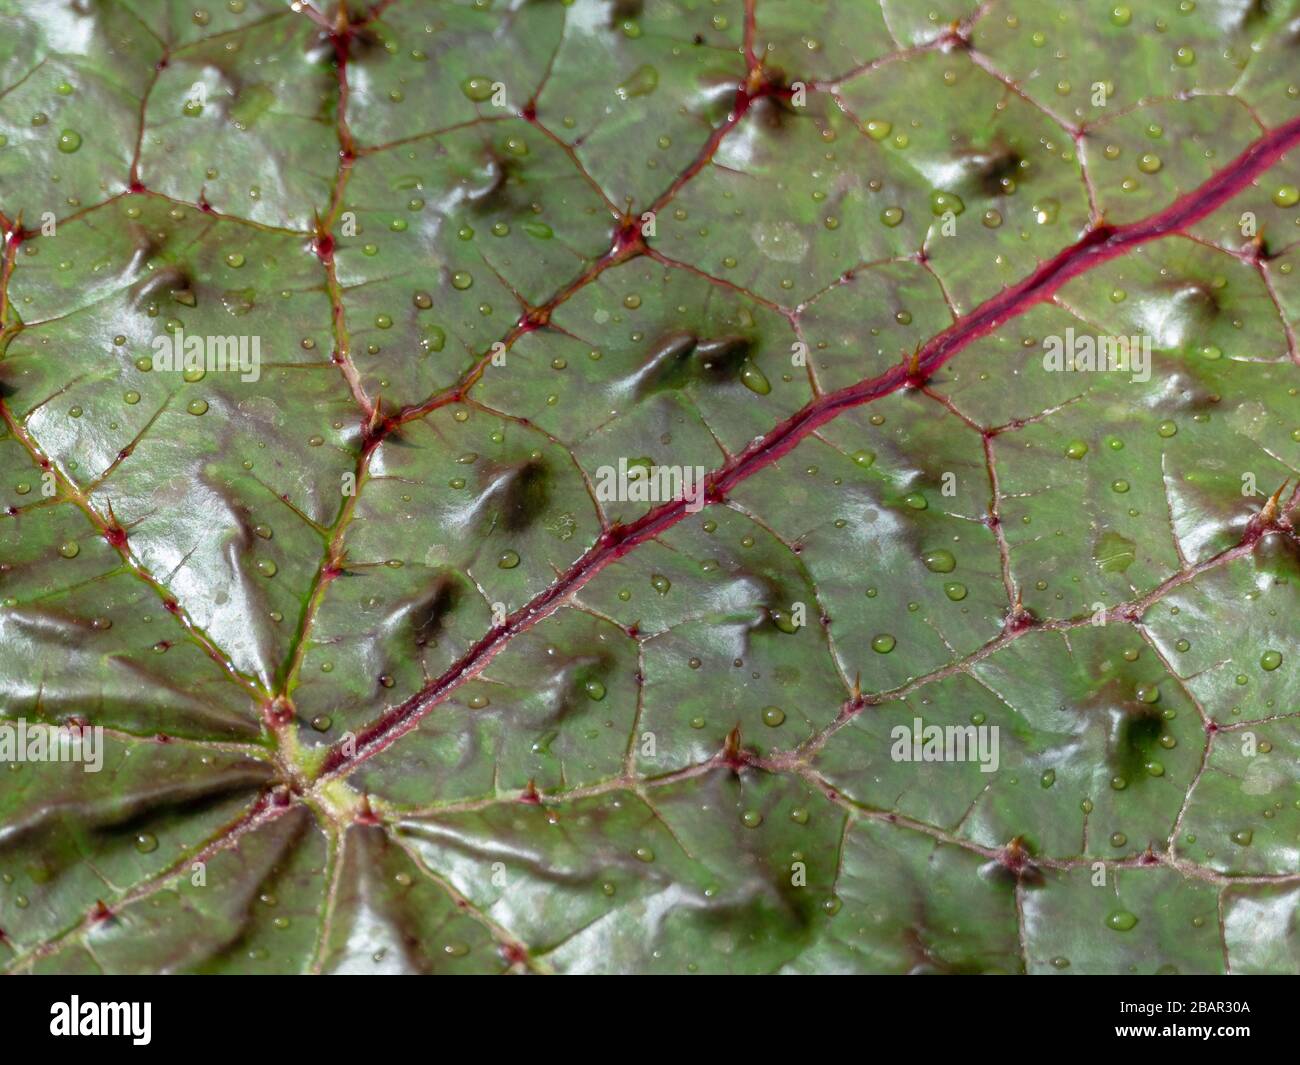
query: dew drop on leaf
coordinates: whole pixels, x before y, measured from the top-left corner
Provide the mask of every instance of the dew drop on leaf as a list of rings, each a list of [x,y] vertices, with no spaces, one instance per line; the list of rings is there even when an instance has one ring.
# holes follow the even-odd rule
[[[936,549],[923,553],[922,560],[927,569],[936,573],[950,573],[956,568],[956,559],[952,552],[945,549]]]

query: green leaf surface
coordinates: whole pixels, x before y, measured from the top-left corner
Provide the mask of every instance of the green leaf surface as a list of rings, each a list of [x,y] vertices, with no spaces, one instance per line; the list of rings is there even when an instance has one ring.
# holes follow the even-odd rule
[[[0,1],[0,762],[0,969],[44,973],[1293,973],[1300,970],[1300,533],[1300,153],[1296,4],[848,0],[395,0],[338,4]],[[1056,371],[1045,354],[1063,337],[1147,341],[1150,365]],[[183,336],[213,351],[257,353],[241,367],[168,368],[167,343]],[[604,491],[620,466],[690,476],[665,494]],[[917,723],[969,738],[970,749],[927,760],[909,738]]]

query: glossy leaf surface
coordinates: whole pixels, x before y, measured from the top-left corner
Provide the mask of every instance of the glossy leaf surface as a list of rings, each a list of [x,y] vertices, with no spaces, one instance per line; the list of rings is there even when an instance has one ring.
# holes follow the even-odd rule
[[[320,8],[258,0],[0,0],[0,214],[0,730],[102,729],[101,766],[15,757],[0,769],[0,968],[20,972],[1294,973],[1300,968],[1300,545],[1295,522],[1300,474],[1300,102],[1295,5],[838,0],[396,0]],[[1064,337],[1148,339],[1146,370],[1052,370],[1044,352]],[[918,722],[997,737],[997,761],[901,759],[896,731]],[[158,356],[175,336],[256,340],[257,372],[167,370]],[[619,463],[701,472],[700,498],[609,498],[600,486]]]

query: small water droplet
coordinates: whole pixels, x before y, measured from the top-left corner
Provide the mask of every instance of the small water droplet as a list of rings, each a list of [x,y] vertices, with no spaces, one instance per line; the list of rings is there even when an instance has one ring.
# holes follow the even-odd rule
[[[922,557],[923,563],[930,571],[938,573],[948,573],[954,570],[956,565],[955,556],[949,551],[945,549],[936,549],[926,552]]]
[[[646,64],[639,67],[623,82],[619,84],[615,90],[620,99],[627,100],[635,97],[644,96],[654,92],[658,85],[659,79],[659,73],[655,67]]]
[[[461,90],[466,97],[475,102],[483,102],[489,100],[493,93],[492,87],[493,83],[492,79],[484,76],[473,76],[461,82]]]
[[[771,391],[771,386],[767,378],[757,366],[747,358],[740,366],[740,379],[746,388],[759,395],[768,395]]]

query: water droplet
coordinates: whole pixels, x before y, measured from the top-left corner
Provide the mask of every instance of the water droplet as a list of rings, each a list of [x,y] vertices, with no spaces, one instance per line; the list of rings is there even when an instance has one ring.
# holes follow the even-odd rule
[[[467,272],[459,271],[453,274],[451,278],[451,283],[453,287],[459,290],[467,290],[472,286],[473,282],[472,275]]]
[[[60,134],[57,145],[59,151],[68,154],[76,152],[82,144],[82,136],[77,132],[70,129],[65,129]]]
[[[956,564],[955,556],[949,551],[945,549],[935,549],[922,555],[922,561],[928,570],[938,573],[948,573],[954,571]]]
[[[912,492],[903,497],[903,503],[912,509],[919,510],[925,510],[928,506],[928,502],[926,498],[922,493],[916,492]]]
[[[332,723],[332,719],[327,715],[321,714],[312,718],[310,723],[312,728],[319,732],[324,732],[330,730]]]
[[[896,641],[895,637],[889,634],[879,634],[874,636],[871,642],[871,646],[874,651],[881,654],[886,654],[891,652],[896,646]]]
[[[268,578],[275,576],[278,570],[276,565],[271,559],[260,559],[255,563],[255,567],[260,574]]]
[[[762,718],[765,725],[775,728],[781,726],[786,719],[786,715],[780,708],[773,706],[769,706],[764,709],[762,713]]]
[[[1144,153],[1138,160],[1138,169],[1144,173],[1149,174],[1157,173],[1162,168],[1162,162],[1158,156],[1152,153]]]
[[[634,852],[635,856],[641,861],[649,863],[655,861],[655,856],[652,849],[645,846],[640,846]]]
[[[158,845],[158,840],[153,834],[143,832],[136,835],[134,842],[135,849],[140,853],[150,853],[157,849]]]
[[[592,678],[585,681],[584,686],[584,690],[589,699],[596,701],[601,701],[606,697],[607,691],[606,687],[602,681],[596,678]]]
[[[1059,217],[1060,203],[1056,198],[1047,197],[1032,204],[1031,209],[1038,225],[1049,225],[1055,223]]]
[[[186,409],[191,415],[200,416],[206,413],[209,408],[208,403],[201,399],[195,399],[188,402]]]
[[[885,208],[881,213],[880,218],[881,222],[888,227],[892,228],[898,226],[903,220],[904,216],[904,212],[902,208],[895,206]]]
[[[671,582],[667,577],[657,574],[653,574],[650,582],[655,591],[662,595],[667,594],[671,587]]]
[[[949,599],[955,602],[964,600],[968,593],[966,586],[959,582],[946,582],[943,587],[944,593]]]
[[[1261,655],[1260,662],[1261,667],[1266,671],[1272,671],[1278,669],[1283,661],[1283,657],[1282,653],[1276,650],[1267,650]]]
[[[766,395],[770,393],[771,386],[767,378],[757,366],[746,358],[742,363],[740,369],[740,380],[750,390],[759,395]]]
[[[1056,776],[1055,770],[1049,769],[1043,772],[1040,777],[1040,786],[1045,789],[1053,786],[1055,782]]]
[[[877,141],[883,140],[893,131],[892,123],[886,120],[874,119],[866,121],[865,129],[869,137]]]
[[[426,351],[439,352],[443,350],[446,340],[445,330],[435,324],[426,328],[424,337],[420,341],[421,348]]]
[[[1232,841],[1240,846],[1248,846],[1252,843],[1253,837],[1253,832],[1248,829],[1242,829],[1232,833],[1231,837]]]
[[[1152,704],[1160,700],[1160,690],[1158,685],[1143,686],[1137,687],[1136,696],[1138,700],[1146,704]]]
[[[659,80],[659,73],[655,67],[646,64],[637,68],[625,81],[618,85],[615,91],[619,98],[625,100],[650,94],[656,90]]]
[[[876,458],[875,453],[869,450],[860,450],[855,452],[852,456],[853,461],[858,465],[864,468],[870,467],[874,462]]]
[[[499,568],[506,569],[512,569],[518,566],[521,560],[520,556],[515,550],[508,549],[499,555],[497,563]]]
[[[1273,193],[1272,200],[1279,207],[1288,208],[1300,203],[1300,189],[1293,185],[1282,185]]]
[[[461,89],[465,96],[474,102],[483,102],[489,100],[493,93],[492,87],[493,83],[492,79],[484,76],[473,76],[461,82]]]
[[[743,813],[742,818],[742,822],[746,827],[751,829],[759,827],[762,823],[763,817],[761,813],[757,811],[750,810]]]
[[[950,211],[955,215],[961,215],[964,211],[964,203],[961,198],[954,193],[938,190],[931,192],[930,200],[932,215],[941,216]]]
[[[1114,930],[1124,932],[1131,930],[1138,924],[1138,918],[1128,911],[1118,910],[1110,913],[1106,919],[1107,925]]]
[[[65,541],[59,548],[59,552],[62,557],[70,559],[75,557],[79,554],[80,550],[79,544],[75,541]]]

